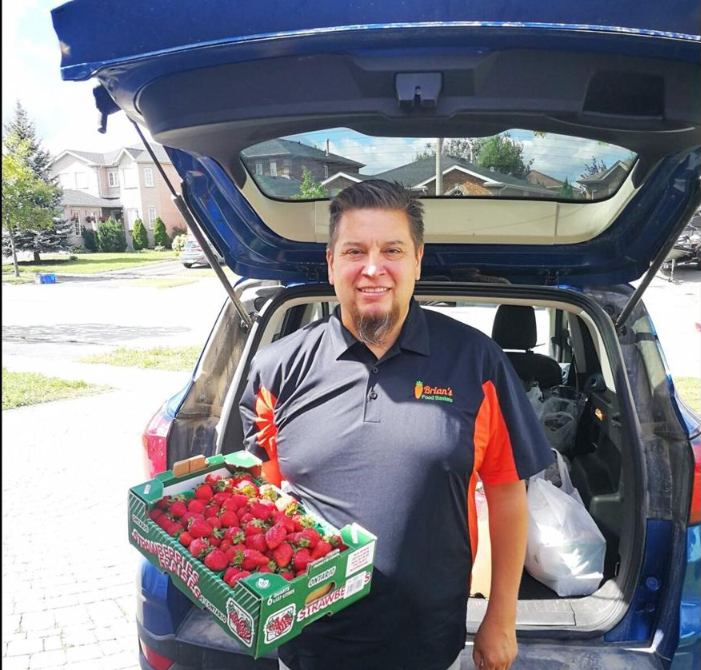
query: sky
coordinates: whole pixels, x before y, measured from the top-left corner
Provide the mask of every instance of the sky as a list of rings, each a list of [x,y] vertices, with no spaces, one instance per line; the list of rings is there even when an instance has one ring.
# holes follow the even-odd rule
[[[79,82],[63,82],[60,76],[60,50],[51,19],[51,9],[66,3],[58,0],[2,0],[2,120],[3,126],[11,120],[14,114],[16,99],[20,101],[35,126],[43,147],[55,155],[66,149],[99,152],[107,152],[121,147],[141,144],[135,129],[124,113],[120,112],[109,116],[106,134],[97,133],[98,115],[92,92],[97,81]]]
[[[63,82],[60,76],[60,51],[52,23],[50,10],[64,3],[60,0],[2,0],[2,121],[4,126],[13,117],[16,103],[18,99],[33,122],[43,146],[55,156],[67,149],[97,152],[106,152],[140,142],[136,131],[123,112],[110,115],[106,134],[97,133],[98,117],[92,92],[97,81],[79,82]],[[628,152],[599,145],[595,142],[555,137],[535,138],[532,133],[516,132],[511,135],[524,143],[525,160],[535,159],[532,168],[559,179],[567,177],[572,181],[580,177],[585,162],[590,162],[593,155],[603,159],[608,165],[627,156]],[[329,130],[298,138],[323,148],[329,138],[330,151],[366,164],[363,174],[373,174],[411,162],[417,153],[425,148],[426,139],[368,138],[342,130]]]

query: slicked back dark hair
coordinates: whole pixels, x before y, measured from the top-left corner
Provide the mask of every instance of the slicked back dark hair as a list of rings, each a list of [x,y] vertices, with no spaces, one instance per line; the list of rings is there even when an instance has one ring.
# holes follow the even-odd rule
[[[378,209],[400,211],[405,213],[409,223],[410,232],[416,251],[423,243],[424,234],[423,211],[423,205],[416,196],[400,184],[378,179],[370,179],[352,185],[346,188],[333,198],[330,204],[329,239],[328,248],[333,251],[337,238],[339,222],[345,212],[363,209]]]

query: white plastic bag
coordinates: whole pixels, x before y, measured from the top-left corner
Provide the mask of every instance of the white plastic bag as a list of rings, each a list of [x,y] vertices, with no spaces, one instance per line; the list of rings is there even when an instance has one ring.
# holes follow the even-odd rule
[[[553,590],[561,597],[589,595],[596,591],[602,579],[606,545],[605,539],[585,507],[577,490],[573,487],[563,459],[556,450],[562,487],[558,489],[540,473],[530,478],[527,497],[529,520],[528,539],[525,566],[530,575]]]
[[[543,410],[543,394],[537,382],[534,382],[530,389],[527,392],[527,396],[532,407],[537,416],[540,420]]]
[[[574,445],[577,426],[585,406],[587,398],[586,394],[568,386],[556,386],[546,390],[543,396],[538,416],[541,420],[547,439],[552,447],[563,453],[570,451]]]

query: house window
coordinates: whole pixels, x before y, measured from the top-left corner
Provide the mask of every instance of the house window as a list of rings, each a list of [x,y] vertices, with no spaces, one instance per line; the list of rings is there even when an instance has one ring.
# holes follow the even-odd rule
[[[80,235],[81,233],[80,210],[71,210],[71,220],[74,225],[74,231],[75,235]]]
[[[255,172],[257,176],[262,175],[263,175],[263,164],[260,162],[256,162],[255,167]]]
[[[270,176],[275,177],[277,177],[277,166],[276,162],[272,161],[270,163]]]
[[[146,187],[154,187],[153,173],[153,169],[147,166],[144,170],[144,181]]]
[[[60,183],[62,188],[67,188],[69,189],[74,188],[73,175],[67,173],[63,173],[59,175]]]
[[[157,216],[156,212],[156,208],[152,207],[148,207],[148,218],[149,230],[153,230],[154,226]]]
[[[118,172],[116,171],[109,171],[108,174],[108,186],[111,188],[120,186],[119,185]]]
[[[328,178],[329,176],[329,172],[328,165],[326,164],[324,164],[324,178]]]
[[[79,189],[88,189],[88,175],[82,172],[78,173],[75,173],[76,187]]]
[[[128,230],[133,232],[134,225],[136,221],[139,217],[139,213],[138,209],[128,209],[127,215],[128,219]]]

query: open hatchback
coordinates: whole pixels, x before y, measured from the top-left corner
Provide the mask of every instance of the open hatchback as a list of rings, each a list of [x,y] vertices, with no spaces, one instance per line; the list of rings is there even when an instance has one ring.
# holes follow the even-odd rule
[[[77,0],[52,11],[63,54],[62,75],[67,80],[98,79],[95,96],[103,128],[120,109],[165,146],[183,181],[176,186],[194,219],[190,228],[212,244],[242,281],[230,292],[190,383],[155,416],[144,438],[152,475],[187,457],[240,450],[243,431],[237,407],[256,349],[326,315],[336,303],[325,272],[329,198],[344,187],[371,177],[397,181],[421,195],[425,207],[426,249],[416,300],[493,335],[506,350],[526,388],[566,385],[587,396],[567,453],[573,482],[607,542],[603,578],[593,596],[561,597],[524,573],[519,602],[519,659],[514,667],[691,668],[699,663],[699,418],[679,401],[640,294],[699,204],[701,158],[701,48],[699,3],[602,2],[546,4],[502,2],[359,2],[342,5],[321,2],[213,3]],[[158,571],[145,564],[140,574],[138,623],[143,668],[261,668],[267,660],[253,662]],[[486,601],[471,599],[467,614],[468,633],[476,632]],[[646,275],[637,292],[628,284]]]

